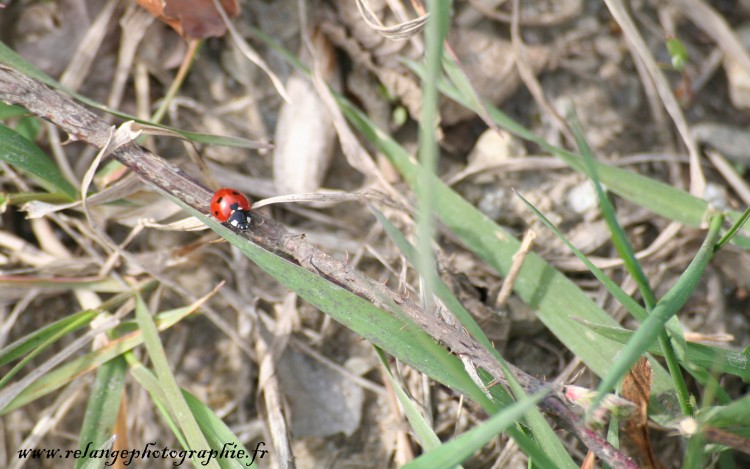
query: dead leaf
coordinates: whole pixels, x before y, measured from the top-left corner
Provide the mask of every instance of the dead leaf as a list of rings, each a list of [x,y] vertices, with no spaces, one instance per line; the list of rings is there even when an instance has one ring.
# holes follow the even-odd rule
[[[286,83],[286,88],[289,94],[289,101],[283,104],[279,114],[275,135],[276,148],[274,154],[274,182],[278,191],[283,194],[315,192],[320,188],[333,158],[336,145],[336,130],[329,112],[310,79],[298,72],[291,75]],[[323,80],[338,88],[338,71],[335,51],[324,35],[314,32],[309,43],[312,49],[302,54],[309,62],[317,64],[316,73],[320,73]],[[311,52],[315,57],[308,57]]]
[[[223,36],[227,28],[212,0],[137,0],[137,3],[148,11],[154,16],[171,27],[186,40]],[[239,7],[236,0],[219,0],[228,16],[235,17],[239,15]]]
[[[581,469],[595,469],[596,456],[593,452],[589,450],[586,456],[581,465]]]
[[[113,445],[113,450],[117,450],[126,451],[130,446],[128,440],[128,431],[127,418],[128,416],[127,395],[123,390],[123,395],[121,399],[117,417],[113,431],[116,438]],[[116,460],[116,463],[121,463],[117,467],[120,469],[125,469],[127,466],[123,464],[124,459]]]
[[[663,468],[654,455],[648,435],[648,407],[649,397],[652,385],[652,368],[646,357],[641,357],[624,378],[622,386],[622,397],[632,402],[636,407],[634,415],[625,422],[625,433],[639,451],[642,467],[657,469]]]

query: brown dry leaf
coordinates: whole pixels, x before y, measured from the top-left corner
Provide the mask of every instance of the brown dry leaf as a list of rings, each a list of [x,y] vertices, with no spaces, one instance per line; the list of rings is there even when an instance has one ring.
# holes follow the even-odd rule
[[[655,457],[650,442],[648,434],[648,407],[649,397],[652,385],[652,368],[646,357],[641,357],[624,378],[622,386],[622,396],[636,405],[635,415],[625,422],[625,433],[638,449],[643,468],[661,469],[662,466]]]
[[[311,81],[300,73],[293,73],[285,84],[289,95],[289,101],[284,103],[280,111],[275,134],[276,147],[274,154],[274,181],[278,192],[283,194],[312,192],[320,189],[333,157],[336,143],[336,131],[330,114]],[[310,52],[316,56],[307,60],[316,63],[316,74],[319,70],[322,79],[339,89],[337,64],[335,50],[323,34],[313,33],[309,43],[311,50],[304,51],[302,56],[308,56]]]
[[[227,29],[225,24],[214,5],[213,0],[171,0],[167,1],[155,0],[137,0],[137,3],[157,18],[171,27],[186,40],[223,36]],[[239,7],[236,0],[219,0],[228,16],[235,17],[239,15]]]
[[[595,469],[596,456],[593,452],[589,450],[586,456],[581,465],[581,469]]]
[[[128,429],[127,420],[128,414],[127,395],[124,391],[121,399],[117,417],[113,431],[113,432],[116,437],[113,447],[114,450],[119,450],[124,451],[130,447],[128,439]],[[128,466],[122,466],[123,468]],[[123,461],[121,460],[117,462]]]

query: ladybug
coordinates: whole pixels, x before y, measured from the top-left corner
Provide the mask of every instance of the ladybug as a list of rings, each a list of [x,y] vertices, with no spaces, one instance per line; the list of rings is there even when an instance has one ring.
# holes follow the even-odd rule
[[[222,223],[227,222],[233,227],[243,232],[248,230],[251,219],[249,212],[251,209],[251,205],[248,199],[241,193],[235,189],[227,188],[221,188],[215,192],[211,200],[210,207],[211,214]]]

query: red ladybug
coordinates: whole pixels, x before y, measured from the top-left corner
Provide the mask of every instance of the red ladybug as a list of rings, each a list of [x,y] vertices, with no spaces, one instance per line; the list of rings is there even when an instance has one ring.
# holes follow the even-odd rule
[[[249,212],[251,209],[251,205],[247,198],[237,190],[229,188],[223,188],[216,191],[211,200],[210,206],[211,214],[222,223],[227,222],[233,227],[238,229],[243,232],[248,230],[251,219]]]

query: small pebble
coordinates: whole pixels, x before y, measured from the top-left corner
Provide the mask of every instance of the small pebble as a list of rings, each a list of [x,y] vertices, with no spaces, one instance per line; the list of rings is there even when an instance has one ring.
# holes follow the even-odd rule
[[[596,207],[598,202],[596,192],[592,183],[587,180],[573,187],[568,193],[566,199],[567,206],[573,211],[578,214],[584,214]]]

